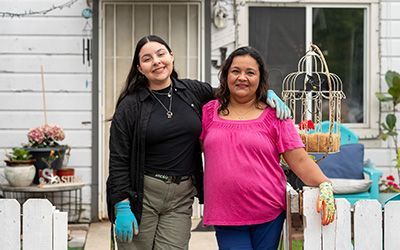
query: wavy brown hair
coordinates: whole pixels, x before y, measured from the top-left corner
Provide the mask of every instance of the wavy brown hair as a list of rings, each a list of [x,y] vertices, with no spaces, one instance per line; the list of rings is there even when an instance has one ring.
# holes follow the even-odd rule
[[[249,46],[245,46],[237,49],[231,53],[224,63],[219,72],[219,77],[220,85],[216,93],[216,98],[219,100],[220,104],[219,112],[223,112],[225,114],[229,114],[229,110],[227,108],[229,104],[230,97],[230,93],[227,80],[228,76],[229,70],[235,57],[248,55],[255,59],[259,67],[260,79],[259,85],[256,91],[256,97],[258,101],[266,102],[266,94],[269,88],[268,78],[268,74],[263,60],[260,53],[255,49]]]

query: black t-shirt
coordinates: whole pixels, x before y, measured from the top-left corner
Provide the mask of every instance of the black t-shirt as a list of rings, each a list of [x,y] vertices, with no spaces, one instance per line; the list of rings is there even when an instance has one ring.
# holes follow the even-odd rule
[[[146,134],[146,140],[145,171],[162,174],[178,176],[183,175],[189,175],[193,173],[194,169],[195,148],[201,132],[201,121],[199,117],[190,105],[186,103],[177,95],[172,90],[172,118],[168,119],[166,114],[167,112],[152,94],[151,97],[154,103],[149,122]],[[170,98],[165,94],[169,92],[170,87],[153,92],[158,99],[164,104],[165,108],[169,109]]]

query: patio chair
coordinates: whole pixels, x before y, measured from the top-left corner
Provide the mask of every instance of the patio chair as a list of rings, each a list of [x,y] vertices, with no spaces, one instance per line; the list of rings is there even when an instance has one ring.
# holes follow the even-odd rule
[[[363,199],[379,199],[379,180],[382,175],[382,171],[376,168],[374,164],[369,159],[364,162],[364,145],[359,143],[358,142],[358,136],[352,131],[344,125],[339,126],[341,137],[341,141],[340,152],[328,155],[325,159],[321,160],[318,164],[323,172],[332,180],[335,198],[346,198],[352,205],[357,201]],[[321,123],[323,133],[329,131],[329,121],[325,121]],[[313,154],[318,159],[324,154]]]

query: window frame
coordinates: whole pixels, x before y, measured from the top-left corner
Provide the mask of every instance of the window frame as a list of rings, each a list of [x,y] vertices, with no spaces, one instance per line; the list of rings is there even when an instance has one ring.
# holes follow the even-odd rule
[[[238,21],[239,26],[237,30],[238,46],[244,46],[248,45],[249,35],[249,7],[304,7],[306,12],[306,41],[305,48],[307,49],[312,39],[312,29],[307,28],[312,25],[312,8],[365,8],[365,26],[364,39],[365,43],[364,60],[364,105],[363,109],[364,115],[364,123],[346,123],[346,126],[352,129],[362,138],[370,138],[378,135],[379,131],[378,123],[379,119],[379,102],[375,96],[375,92],[379,92],[380,78],[379,38],[379,0],[366,0],[350,1],[338,0],[329,2],[318,0],[306,0],[299,3],[288,1],[277,1],[265,0],[261,3],[253,0],[248,0],[247,4],[238,6]]]

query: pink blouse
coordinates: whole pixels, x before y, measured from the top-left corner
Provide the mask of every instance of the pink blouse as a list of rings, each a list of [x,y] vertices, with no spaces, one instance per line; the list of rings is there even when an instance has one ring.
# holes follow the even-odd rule
[[[249,120],[226,120],[219,117],[218,113],[219,103],[216,99],[206,104],[203,108],[202,130],[201,139],[203,143],[205,158],[204,197],[204,225],[246,225],[259,224],[274,220],[286,207],[285,195],[286,179],[283,171],[279,164],[281,154],[286,151],[299,148],[304,146],[291,119],[279,120],[275,114],[275,109],[267,107],[257,119]]]

